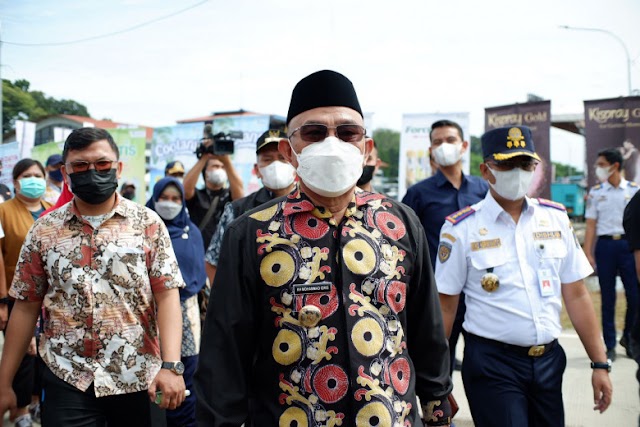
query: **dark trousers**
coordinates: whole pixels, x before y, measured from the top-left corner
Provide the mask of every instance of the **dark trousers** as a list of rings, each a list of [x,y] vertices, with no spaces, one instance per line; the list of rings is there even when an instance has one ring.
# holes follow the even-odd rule
[[[458,307],[452,328],[451,334],[449,338],[450,364],[450,374],[452,374],[454,369],[455,363],[456,346],[460,335],[463,331],[462,326],[466,310],[465,297],[464,293],[461,293],[459,299]]]
[[[476,427],[502,426],[507,427],[547,426],[560,427],[565,426],[562,394],[562,378],[566,365],[566,356],[562,347],[558,344],[540,357],[530,357],[499,346],[482,341],[467,332],[465,336],[465,346],[462,377],[473,420]]]
[[[629,249],[628,243],[625,239],[615,240],[598,239],[595,250],[595,257],[602,298],[602,325],[605,344],[607,349],[615,348],[616,344],[615,316],[616,294],[616,276],[620,275],[625,291],[627,306],[623,336],[629,339],[630,330],[634,320],[638,302],[638,286],[635,268],[635,262],[633,254]]]
[[[41,415],[43,427],[98,427],[151,426],[150,401],[146,391],[96,398],[94,391],[93,384],[84,392],[76,388],[55,376],[46,366],[43,373],[43,398]]]
[[[18,409],[28,406],[31,402],[31,397],[34,381],[34,365],[35,357],[25,353],[12,382],[12,387],[16,396]],[[14,303],[10,302],[8,306],[10,316]]]
[[[186,397],[181,406],[173,410],[166,410],[167,424],[170,427],[197,427],[195,412],[196,410],[196,398],[193,383],[193,379],[198,363],[198,356],[181,357],[181,360],[185,366],[185,370],[183,376],[185,383],[186,389],[191,391],[191,395]]]

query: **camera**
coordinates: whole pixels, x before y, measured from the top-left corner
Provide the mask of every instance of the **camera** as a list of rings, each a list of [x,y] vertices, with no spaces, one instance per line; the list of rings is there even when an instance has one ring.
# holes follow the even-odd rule
[[[234,153],[234,146],[235,140],[243,138],[243,131],[231,131],[227,133],[221,132],[214,134],[207,134],[201,141],[195,152],[199,160],[203,155],[208,153],[216,155],[226,155]],[[205,140],[212,140],[213,142],[210,146],[205,146]]]

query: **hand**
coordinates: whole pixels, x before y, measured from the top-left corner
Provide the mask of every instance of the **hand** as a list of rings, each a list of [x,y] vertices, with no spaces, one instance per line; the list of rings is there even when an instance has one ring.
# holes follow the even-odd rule
[[[602,413],[608,408],[612,400],[612,385],[607,371],[603,369],[594,369],[592,376],[592,384],[594,395],[594,409]]]
[[[0,419],[4,417],[5,412],[8,410],[10,411],[10,419],[12,422],[15,420],[17,413],[17,403],[16,396],[12,388],[11,384],[0,388]]]
[[[591,265],[594,270],[596,269],[596,263],[594,258],[592,254],[588,253],[586,253],[587,259]]]
[[[27,350],[27,354],[32,355],[30,356],[35,356],[37,352],[36,341],[35,337],[32,337]]]
[[[8,305],[6,304],[0,304],[0,330],[4,330],[5,329],[8,322]]]
[[[156,391],[162,390],[162,400],[159,405],[160,408],[173,410],[181,405],[185,398],[185,392],[186,388],[183,377],[178,375],[166,369],[161,369],[154,379],[154,380],[148,390],[148,394],[151,401],[155,403],[156,395]]]

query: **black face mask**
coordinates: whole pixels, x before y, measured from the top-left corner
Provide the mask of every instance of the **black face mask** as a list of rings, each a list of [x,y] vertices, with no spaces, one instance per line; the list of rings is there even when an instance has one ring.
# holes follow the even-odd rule
[[[366,165],[363,167],[363,171],[361,176],[357,182],[358,187],[359,186],[364,185],[368,183],[372,180],[374,171],[375,169],[375,165]]]
[[[90,204],[99,204],[104,202],[111,197],[117,188],[118,184],[116,174],[117,170],[112,168],[107,172],[98,172],[94,169],[90,169],[84,172],[71,173],[69,176],[71,183],[71,189],[72,193],[83,201]]]
[[[132,200],[135,198],[135,191],[126,191],[122,193],[122,195],[125,199]]]

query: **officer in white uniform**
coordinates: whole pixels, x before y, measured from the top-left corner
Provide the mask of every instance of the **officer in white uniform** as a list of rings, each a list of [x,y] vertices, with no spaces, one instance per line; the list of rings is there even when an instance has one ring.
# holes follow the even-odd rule
[[[615,317],[616,295],[616,276],[620,275],[625,291],[627,307],[623,332],[620,343],[625,349],[628,357],[631,357],[629,338],[631,328],[638,309],[638,285],[633,254],[625,237],[623,225],[624,209],[638,190],[638,185],[622,177],[620,168],[623,162],[622,154],[616,147],[599,151],[596,163],[595,173],[601,183],[591,188],[587,201],[587,208],[585,213],[586,223],[584,250],[592,266],[596,267],[602,296],[602,326],[608,358],[613,361],[616,357],[615,347],[616,343]],[[594,258],[594,240],[597,235]]]
[[[563,205],[542,199],[531,199],[525,196],[540,158],[535,151],[529,127],[508,127],[489,131],[481,138],[484,161],[480,166],[483,178],[489,182],[491,189],[483,201],[450,215],[441,230],[436,267],[436,276],[446,333],[450,333],[460,292],[466,293],[467,310],[463,326],[465,333],[465,350],[462,375],[475,426],[564,426],[564,414],[562,398],[562,377],[566,364],[566,356],[557,339],[561,332],[560,317],[562,300],[592,362],[594,394],[597,403],[595,409],[604,412],[611,402],[612,388],[608,373],[611,365],[607,360],[592,302],[582,280],[591,273],[592,269],[579,245]]]

